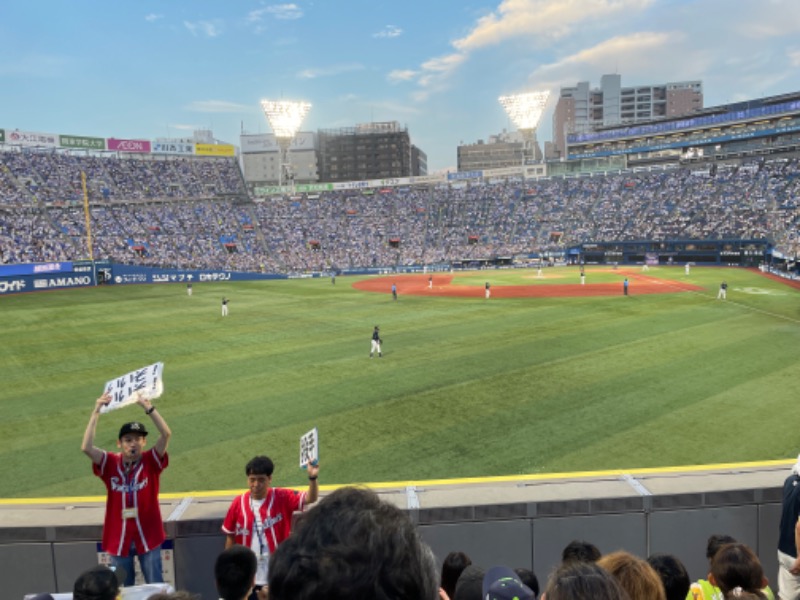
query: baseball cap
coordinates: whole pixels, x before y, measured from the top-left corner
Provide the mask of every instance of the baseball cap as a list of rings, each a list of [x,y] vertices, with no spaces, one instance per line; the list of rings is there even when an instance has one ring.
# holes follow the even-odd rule
[[[136,434],[145,436],[149,435],[145,427],[142,423],[138,422],[130,422],[124,424],[121,428],[119,434],[118,439],[127,434]]]
[[[484,576],[482,588],[483,593],[482,600],[533,600],[535,596],[532,590],[523,584],[516,573],[512,569],[502,566],[496,566],[489,569]]]
[[[117,567],[113,570],[106,566],[102,565],[98,565],[81,574],[76,580],[73,587],[73,597],[77,600],[114,600],[117,596],[126,576],[126,571],[121,567]]]

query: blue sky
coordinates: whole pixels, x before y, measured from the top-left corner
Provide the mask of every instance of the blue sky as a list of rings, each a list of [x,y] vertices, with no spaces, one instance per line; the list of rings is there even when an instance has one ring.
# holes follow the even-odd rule
[[[512,127],[497,99],[500,95],[550,88],[553,95],[540,125],[539,140],[549,140],[552,109],[559,87],[589,80],[596,87],[603,73],[621,73],[623,86],[702,79],[706,106],[800,90],[800,0],[324,0],[285,2],[198,0],[5,0],[0,7],[0,128],[120,138],[188,137],[197,128],[211,128],[218,139],[237,144],[241,128],[250,133],[270,132],[258,102],[261,98],[303,100],[313,103],[302,130],[347,127],[363,122],[396,120],[409,128],[412,142],[428,154],[429,171],[455,167],[457,144],[472,143]]]

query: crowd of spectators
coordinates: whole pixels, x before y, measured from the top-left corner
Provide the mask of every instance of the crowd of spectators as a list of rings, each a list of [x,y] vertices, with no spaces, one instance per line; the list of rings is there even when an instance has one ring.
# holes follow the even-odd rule
[[[0,243],[3,263],[65,260],[89,257],[80,172],[86,173],[94,257],[123,263],[180,268],[208,268],[282,273],[431,264],[556,251],[587,242],[639,240],[765,238],[790,257],[799,252],[800,159],[760,159],[736,164],[589,176],[489,183],[337,191],[249,200],[237,163],[232,159],[177,158],[151,159],[8,151],[0,154]]]

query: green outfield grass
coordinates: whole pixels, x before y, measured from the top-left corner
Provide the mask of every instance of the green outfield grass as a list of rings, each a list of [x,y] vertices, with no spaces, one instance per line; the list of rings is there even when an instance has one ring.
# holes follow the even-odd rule
[[[685,278],[682,268],[652,268],[647,275],[684,280],[705,287],[706,292],[637,296],[624,297],[495,299],[455,298],[378,294],[352,290],[353,278],[278,281],[196,284],[191,299],[182,285],[117,286],[1,297],[3,342],[0,352],[0,498],[104,494],[79,446],[88,417],[107,380],[158,360],[165,363],[165,394],[155,403],[174,431],[169,468],[162,478],[162,492],[242,489],[246,461],[263,452],[277,461],[276,485],[302,485],[305,477],[298,467],[298,438],[316,425],[321,437],[321,483],[377,482],[782,459],[795,456],[800,448],[797,425],[800,372],[800,292],[748,270],[696,268]],[[129,407],[100,417],[97,445],[113,448],[121,422],[135,419],[150,423],[138,407]],[[492,285],[534,284],[535,270],[491,272]],[[385,357],[368,359],[370,333],[374,324],[381,325]],[[546,270],[561,283],[578,282],[574,268]],[[483,285],[488,273],[459,276],[457,283]],[[730,282],[728,302],[714,300],[721,279]],[[231,298],[229,317],[220,317],[221,296]],[[587,281],[618,276],[587,269]]]

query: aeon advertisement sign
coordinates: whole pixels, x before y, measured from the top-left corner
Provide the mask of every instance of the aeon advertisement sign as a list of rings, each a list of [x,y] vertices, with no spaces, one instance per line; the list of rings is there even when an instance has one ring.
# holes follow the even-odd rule
[[[108,149],[114,151],[137,153],[147,153],[151,152],[151,142],[146,140],[124,140],[109,138],[107,142]]]

